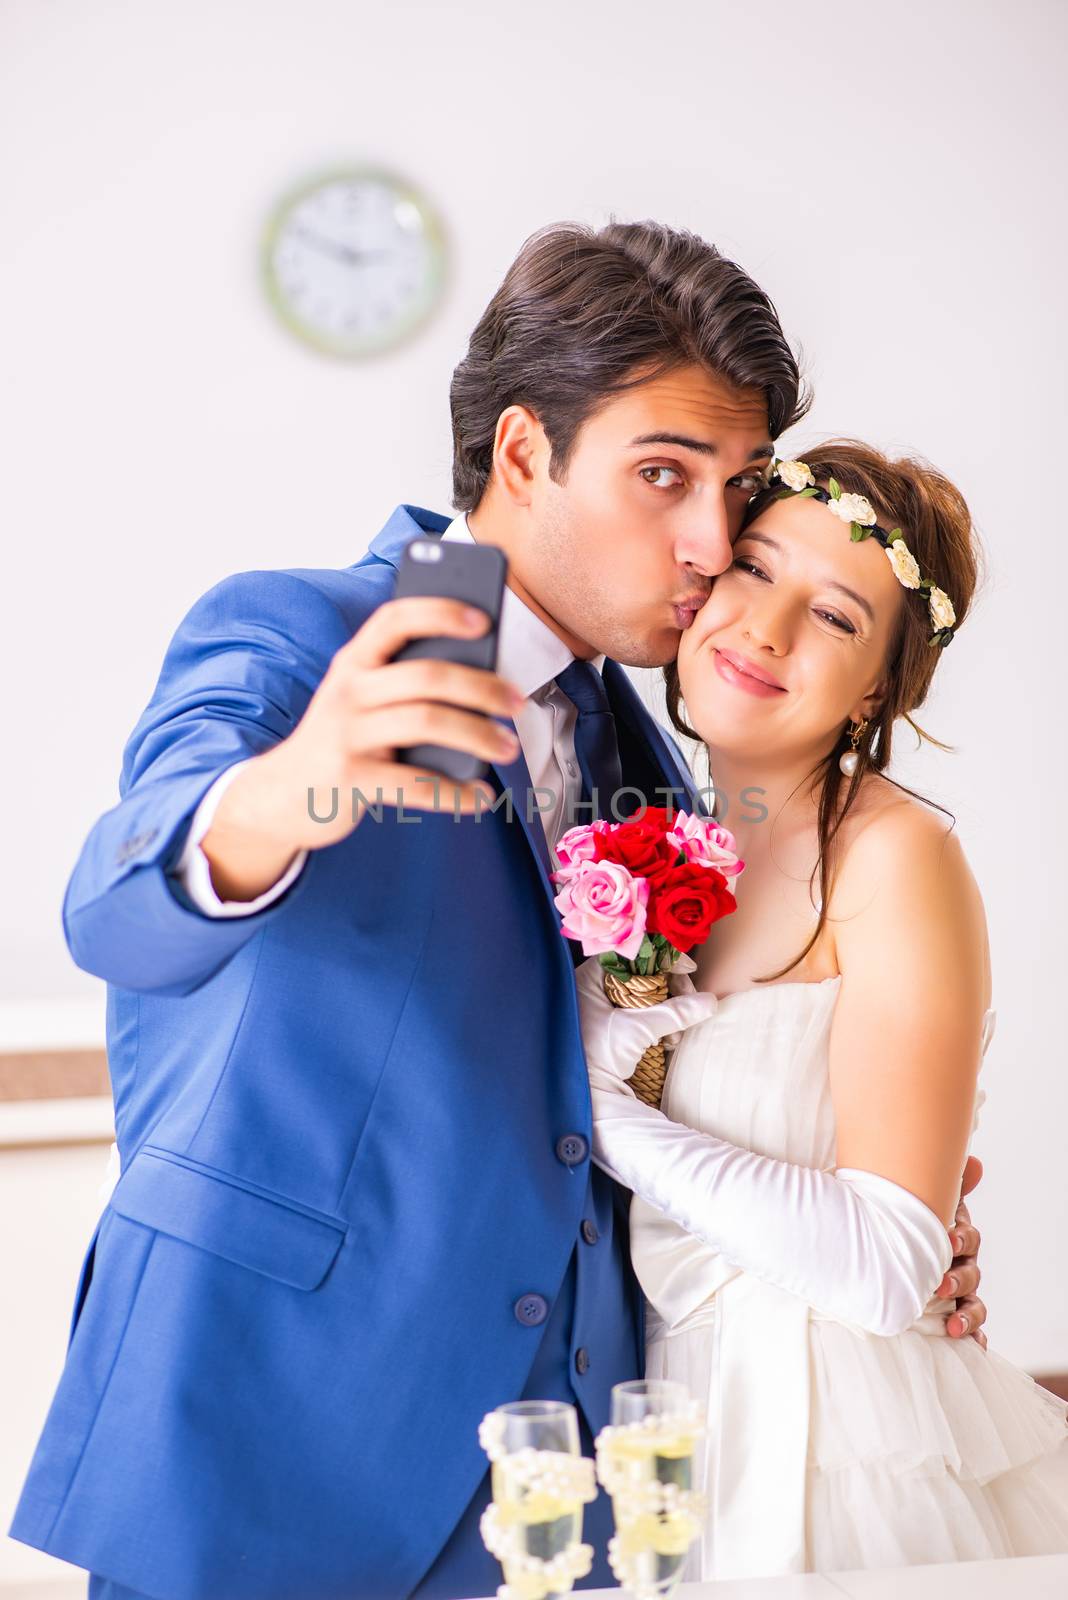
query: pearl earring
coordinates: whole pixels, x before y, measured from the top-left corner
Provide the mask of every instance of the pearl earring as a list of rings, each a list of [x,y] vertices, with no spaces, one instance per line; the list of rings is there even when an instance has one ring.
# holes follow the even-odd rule
[[[854,728],[851,724],[850,733],[851,749],[842,753],[839,762],[840,771],[847,777],[852,777],[856,770],[860,759],[857,747],[860,739],[869,725],[867,718],[862,720]]]

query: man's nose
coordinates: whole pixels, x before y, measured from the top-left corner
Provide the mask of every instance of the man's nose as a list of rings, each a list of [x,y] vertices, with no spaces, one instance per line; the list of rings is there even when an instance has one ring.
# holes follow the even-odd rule
[[[675,549],[676,560],[680,565],[689,567],[703,576],[712,578],[727,570],[732,560],[732,533],[726,501],[720,496],[714,503],[697,509],[681,524],[676,534]]]

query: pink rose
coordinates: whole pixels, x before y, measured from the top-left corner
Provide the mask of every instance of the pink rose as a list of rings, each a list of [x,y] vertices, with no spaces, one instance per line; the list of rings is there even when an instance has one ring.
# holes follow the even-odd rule
[[[562,835],[555,848],[560,870],[552,874],[552,882],[564,883],[573,876],[583,862],[595,859],[595,840],[597,833],[608,831],[609,825],[605,820],[598,820],[590,824],[575,826]]]
[[[727,877],[733,876],[743,870],[745,863],[737,857],[735,837],[726,829],[711,819],[702,818],[680,811],[676,817],[674,826],[668,837],[683,851],[688,862],[711,866]]]
[[[554,902],[562,915],[562,932],[566,937],[579,940],[586,957],[616,950],[629,960],[635,958],[645,935],[649,884],[646,879],[633,877],[622,865],[609,861],[594,862],[588,860],[580,863],[573,874],[566,879]]]

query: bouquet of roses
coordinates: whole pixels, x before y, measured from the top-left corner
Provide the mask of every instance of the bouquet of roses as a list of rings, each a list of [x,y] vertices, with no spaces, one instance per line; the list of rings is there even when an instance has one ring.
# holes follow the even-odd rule
[[[554,901],[562,915],[562,935],[579,941],[586,957],[597,955],[604,970],[604,989],[612,1004],[633,1008],[657,1004],[668,997],[668,972],[694,969],[694,963],[682,959],[707,937],[713,923],[736,909],[736,900],[727,883],[743,870],[731,833],[711,819],[647,806],[641,815],[618,824],[599,821],[569,829],[555,849],[561,867],[551,877],[561,888]],[[665,1072],[664,1044],[650,1045],[630,1081],[636,1093],[648,1103],[659,1106]]]

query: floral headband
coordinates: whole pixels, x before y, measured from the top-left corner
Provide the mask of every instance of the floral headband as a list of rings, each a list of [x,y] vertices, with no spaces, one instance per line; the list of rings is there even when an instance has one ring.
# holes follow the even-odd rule
[[[851,540],[856,542],[874,535],[883,548],[900,583],[907,588],[918,590],[926,594],[933,628],[929,643],[945,648],[954,636],[956,614],[949,597],[929,579],[921,577],[917,562],[905,543],[900,528],[887,532],[876,524],[876,513],[867,498],[857,493],[843,493],[837,481],[831,476],[827,489],[817,488],[811,468],[803,461],[780,461],[776,459],[768,470],[767,479],[769,485],[777,481],[785,487],[776,498],[781,499],[790,494],[817,499],[842,521],[849,523]]]

